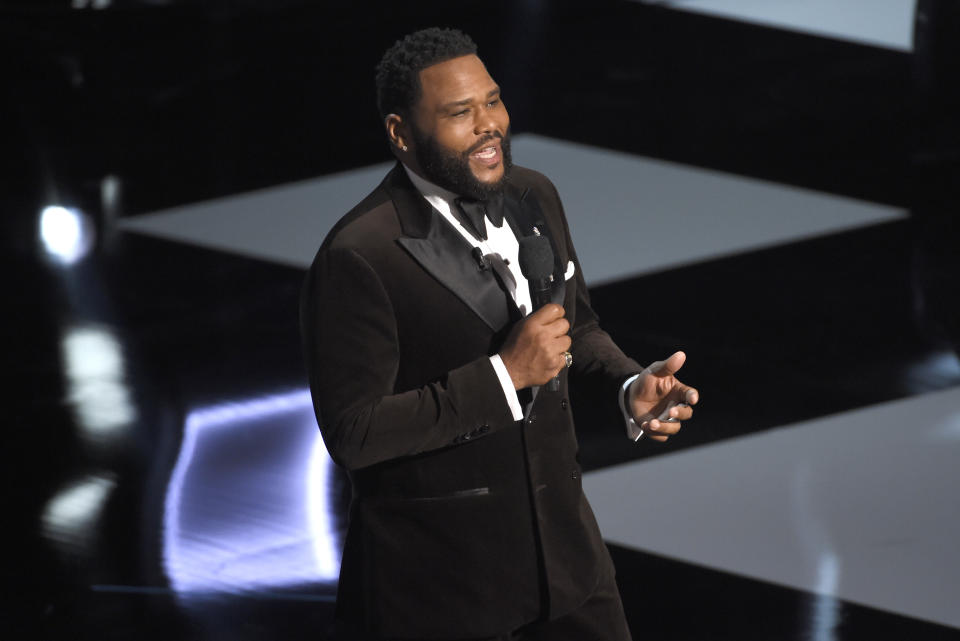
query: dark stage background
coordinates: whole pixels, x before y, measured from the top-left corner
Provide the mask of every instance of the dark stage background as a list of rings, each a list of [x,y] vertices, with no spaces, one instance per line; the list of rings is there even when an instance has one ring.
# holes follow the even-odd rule
[[[595,425],[591,406],[577,401],[584,468],[592,473],[638,465],[893,401],[919,401],[916,422],[893,426],[925,440],[924,395],[949,393],[960,383],[957,224],[960,147],[958,82],[960,14],[954,2],[920,0],[911,50],[887,48],[678,10],[668,2],[308,2],[301,0],[71,2],[0,0],[0,226],[6,293],[2,379],[8,407],[3,453],[6,558],[0,636],[5,639],[238,639],[325,639],[330,634],[339,548],[349,490],[341,472],[323,466],[322,479],[289,479],[290,462],[323,459],[304,411],[296,309],[303,269],[121,230],[123,222],[142,214],[344,172],[390,159],[374,103],[373,69],[384,49],[403,33],[430,25],[455,26],[473,35],[510,111],[514,131],[883,205],[904,213],[896,220],[605,282],[591,288],[603,324],[628,353],[647,363],[681,346],[692,356],[684,376],[705,392],[698,418],[667,446],[631,446],[615,426]],[[831,588],[823,591],[618,540],[610,542],[629,620],[636,639],[955,639],[960,633],[943,594],[917,594],[918,606],[890,607]],[[74,214],[89,245],[69,262],[52,255],[40,232],[41,212],[52,204]],[[960,532],[955,472],[942,479],[953,500],[934,506],[944,533]],[[892,447],[890,475],[909,480],[926,463]],[[954,546],[927,552],[947,577],[960,567]],[[289,532],[270,515],[289,502],[286,515],[310,524],[308,536]],[[910,506],[890,503],[891,513],[909,522]],[[276,227],[263,233],[285,239],[298,231]],[[765,516],[757,511],[742,517],[762,528]],[[848,473],[868,468],[863,458],[853,457]],[[907,527],[908,551],[923,544]],[[298,565],[308,551],[315,568]],[[944,447],[955,453],[959,432]],[[651,301],[673,301],[666,311]]]

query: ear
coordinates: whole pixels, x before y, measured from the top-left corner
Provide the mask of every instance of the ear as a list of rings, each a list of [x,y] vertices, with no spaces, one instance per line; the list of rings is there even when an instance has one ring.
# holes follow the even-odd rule
[[[386,131],[388,138],[396,153],[402,153],[408,151],[410,143],[407,124],[403,117],[394,113],[386,115],[384,122]]]

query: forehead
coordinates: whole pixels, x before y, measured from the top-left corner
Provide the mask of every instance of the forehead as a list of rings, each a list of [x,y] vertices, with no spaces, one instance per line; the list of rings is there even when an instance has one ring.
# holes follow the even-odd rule
[[[430,109],[440,107],[447,103],[477,98],[484,99],[490,91],[497,89],[497,85],[490,76],[481,60],[475,55],[471,54],[435,64],[420,71],[421,97],[420,106]]]

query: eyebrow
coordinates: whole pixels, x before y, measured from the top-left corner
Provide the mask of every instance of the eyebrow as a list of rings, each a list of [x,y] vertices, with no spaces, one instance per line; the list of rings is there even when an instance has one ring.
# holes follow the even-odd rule
[[[445,111],[456,107],[468,105],[474,101],[470,98],[467,98],[457,101],[450,102],[440,106],[440,110]],[[502,93],[499,86],[489,91],[486,97],[488,100]]]

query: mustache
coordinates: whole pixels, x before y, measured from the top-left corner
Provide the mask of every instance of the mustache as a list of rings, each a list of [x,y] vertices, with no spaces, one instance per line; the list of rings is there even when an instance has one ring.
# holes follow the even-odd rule
[[[467,156],[487,146],[489,142],[499,139],[502,141],[504,135],[500,132],[494,132],[493,134],[489,134],[474,145],[469,148],[465,153]]]

